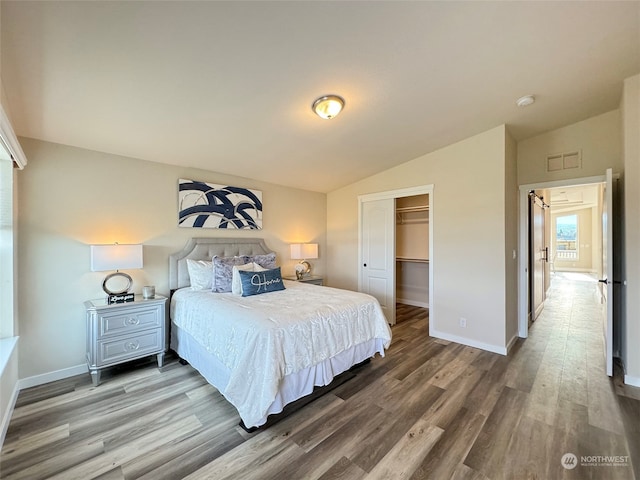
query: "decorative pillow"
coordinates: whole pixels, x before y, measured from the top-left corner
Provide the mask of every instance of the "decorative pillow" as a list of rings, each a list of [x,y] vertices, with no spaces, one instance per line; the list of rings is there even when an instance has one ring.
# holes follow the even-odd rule
[[[244,297],[281,290],[284,290],[285,288],[281,275],[280,267],[277,268],[260,272],[239,271],[242,285],[242,296]]]
[[[247,262],[253,262],[257,264],[266,269],[276,269],[276,256],[275,252],[267,254],[259,255],[246,256]]]
[[[187,259],[187,267],[190,280],[191,290],[204,290],[212,288],[213,263],[210,261]]]
[[[242,295],[242,285],[240,276],[239,272],[242,271],[258,272],[266,270],[259,265],[253,262],[238,266],[233,266],[232,271],[232,293],[238,295]]]
[[[232,272],[233,266],[243,265],[249,262],[245,256],[223,257],[216,256],[212,257],[213,265],[213,270],[212,291],[217,293],[232,292]]]

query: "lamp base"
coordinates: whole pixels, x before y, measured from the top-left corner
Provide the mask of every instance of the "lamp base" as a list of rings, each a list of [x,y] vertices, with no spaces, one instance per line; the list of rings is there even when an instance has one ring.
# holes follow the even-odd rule
[[[116,271],[116,272],[110,274],[105,277],[102,287],[107,295],[120,295],[128,293],[132,285],[133,281],[130,275],[123,272]],[[124,279],[125,284],[123,286],[122,284],[118,285],[118,279]],[[108,286],[111,280],[112,286]],[[124,280],[119,280],[121,284]],[[113,286],[114,282],[117,285]]]
[[[311,268],[310,263],[305,260],[301,260],[295,267],[295,271],[297,280],[302,280],[304,276],[311,272]]]

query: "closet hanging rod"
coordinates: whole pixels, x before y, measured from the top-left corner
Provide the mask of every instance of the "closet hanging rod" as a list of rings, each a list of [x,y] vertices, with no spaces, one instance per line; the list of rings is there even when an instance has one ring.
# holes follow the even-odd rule
[[[429,219],[428,218],[416,219],[408,219],[401,217],[403,216],[398,216],[397,222],[396,223],[401,225],[406,224],[416,224],[429,223]]]
[[[396,208],[396,212],[400,213],[409,212],[415,212],[428,211],[430,206],[426,205],[418,205],[420,206],[416,206],[398,207]]]
[[[419,258],[406,257],[396,256],[396,261],[404,262],[419,263],[429,263],[429,259]]]

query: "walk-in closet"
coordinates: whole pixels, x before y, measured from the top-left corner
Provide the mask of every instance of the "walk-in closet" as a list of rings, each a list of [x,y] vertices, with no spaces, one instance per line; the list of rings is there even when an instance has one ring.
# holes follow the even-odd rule
[[[429,302],[429,199],[427,194],[396,198],[396,302],[409,305],[428,308]]]

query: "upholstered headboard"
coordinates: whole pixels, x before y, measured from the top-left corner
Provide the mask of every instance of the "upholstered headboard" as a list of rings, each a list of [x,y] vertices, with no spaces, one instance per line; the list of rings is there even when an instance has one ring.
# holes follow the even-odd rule
[[[181,288],[186,287],[190,285],[186,259],[203,260],[211,261],[214,255],[226,257],[230,256],[267,254],[272,252],[266,245],[263,239],[259,238],[192,238],[181,251],[173,254],[169,258],[169,286],[172,291]]]

